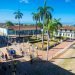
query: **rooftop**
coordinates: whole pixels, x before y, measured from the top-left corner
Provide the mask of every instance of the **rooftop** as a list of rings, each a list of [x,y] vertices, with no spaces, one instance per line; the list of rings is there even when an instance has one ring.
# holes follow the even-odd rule
[[[20,26],[20,30],[36,30],[36,26],[35,26],[29,25],[31,26]],[[11,26],[9,27],[8,28],[8,29],[19,30],[19,26]],[[41,29],[41,28],[37,26],[37,30]]]
[[[75,27],[73,26],[63,26],[58,29],[67,30],[75,30]]]

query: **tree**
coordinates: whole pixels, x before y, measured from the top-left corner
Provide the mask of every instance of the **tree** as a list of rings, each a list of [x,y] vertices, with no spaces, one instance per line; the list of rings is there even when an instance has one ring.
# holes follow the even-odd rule
[[[20,36],[20,19],[22,19],[23,13],[19,12],[21,11],[19,10],[15,12],[14,11],[15,19],[18,19],[19,29],[19,38]]]
[[[42,39],[42,47],[43,49],[44,41],[44,25],[46,25],[46,18],[48,22],[48,20],[53,18],[52,17],[51,11],[53,11],[53,8],[49,6],[46,6],[46,0],[44,0],[44,6],[43,7],[39,7],[38,10],[40,14],[41,21],[43,21],[43,26]]]
[[[49,20],[48,24],[44,26],[44,30],[47,31],[48,29],[49,40],[51,36],[52,37],[53,37],[55,32],[56,35],[58,28],[62,27],[62,24],[60,23],[60,19],[52,19],[50,20]]]
[[[52,33],[53,35],[53,32],[57,32],[58,28],[62,26],[61,22],[60,24],[60,19],[52,19],[48,21],[47,25],[44,26],[44,28],[47,32],[47,38],[48,36],[47,45],[47,61],[48,59],[48,54],[49,44],[50,34]]]
[[[7,21],[6,24],[7,27],[11,26],[15,26],[14,25],[11,21]]]
[[[62,25],[60,21],[60,17],[59,19],[54,19],[55,25],[55,29],[54,27],[56,34],[58,29],[58,28],[62,27]],[[60,39],[61,37],[61,32],[60,34]]]
[[[40,19],[39,13],[32,13],[33,15],[33,20],[37,21],[36,22],[36,39],[37,37],[37,22],[41,20]]]
[[[8,31],[8,27],[13,26],[15,25],[10,21],[8,21],[5,23]],[[7,42],[7,48],[9,43],[8,40],[9,42],[9,37],[7,33],[7,39],[8,37]]]
[[[43,24],[40,22],[36,24],[39,26],[37,27],[43,28]]]

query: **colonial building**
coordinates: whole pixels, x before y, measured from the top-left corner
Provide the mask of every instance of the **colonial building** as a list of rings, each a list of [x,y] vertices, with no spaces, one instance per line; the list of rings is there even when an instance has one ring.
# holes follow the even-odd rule
[[[1,34],[0,35],[4,36],[8,36],[12,38],[19,37],[19,33],[20,35],[20,37],[30,36],[38,34],[42,33],[41,32],[41,28],[39,27],[38,26],[36,31],[36,26],[19,26],[21,27],[17,26],[11,26],[7,28],[0,28],[0,32]]]
[[[74,39],[75,39],[75,27],[73,26],[64,26],[60,28],[59,28],[57,33],[56,36],[60,37],[60,36],[69,38]]]

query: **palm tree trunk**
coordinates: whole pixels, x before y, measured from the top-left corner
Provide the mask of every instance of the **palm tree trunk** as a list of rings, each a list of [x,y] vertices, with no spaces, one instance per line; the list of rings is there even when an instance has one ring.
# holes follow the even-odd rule
[[[20,37],[20,19],[18,19],[19,25],[19,39]]]
[[[45,15],[47,14],[44,14],[43,21],[43,26],[42,37],[42,49],[44,49],[44,31],[45,19]],[[47,0],[44,0],[44,6],[46,2],[46,1]]]
[[[48,57],[49,45],[49,33],[47,29],[47,60],[48,62]]]
[[[40,24],[40,20],[39,18],[39,22]]]
[[[8,26],[7,28],[7,48],[9,48],[9,39],[8,30]]]
[[[43,25],[42,36],[42,51],[44,48],[44,23]]]
[[[37,20],[36,22],[36,40],[37,38]]]

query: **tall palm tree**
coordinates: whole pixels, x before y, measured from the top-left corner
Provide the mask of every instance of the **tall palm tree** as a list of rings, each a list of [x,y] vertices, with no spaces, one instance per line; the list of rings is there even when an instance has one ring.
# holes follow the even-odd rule
[[[21,11],[19,10],[15,12],[14,11],[15,19],[18,19],[19,29],[19,38],[20,36],[20,19],[22,19],[23,13],[19,12]]]
[[[37,22],[41,20],[40,19],[39,13],[32,13],[33,15],[33,20],[37,21],[36,22],[36,40],[37,38]]]
[[[53,10],[53,8],[49,6],[46,5],[46,1],[48,0],[44,0],[44,6],[43,7],[39,7],[38,10],[40,14],[40,17],[43,22],[43,26],[42,37],[42,48],[43,50],[44,40],[44,25],[46,25],[46,18],[47,20],[52,18],[51,10],[52,12]]]
[[[47,32],[48,39],[47,42],[47,61],[48,59],[48,54],[49,44],[50,34],[52,33],[53,35],[53,32],[57,32],[58,28],[62,26],[61,22],[60,24],[60,19],[51,19],[53,20],[49,20],[47,25],[44,26],[44,28]]]

